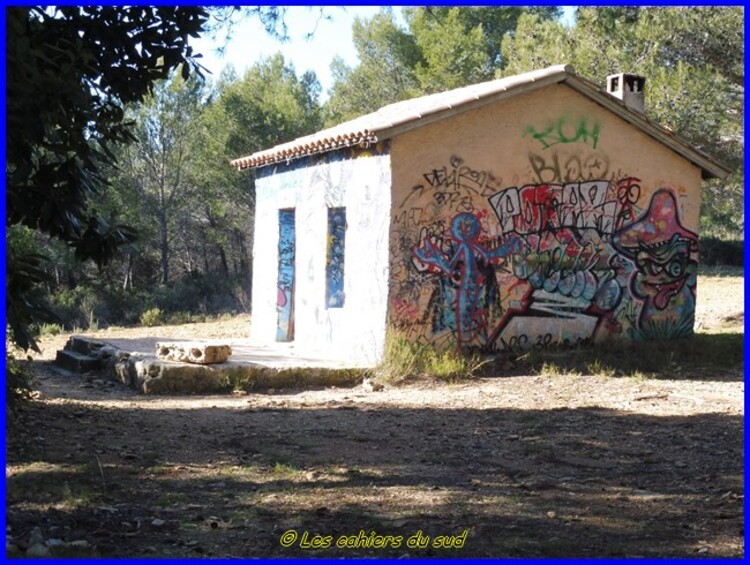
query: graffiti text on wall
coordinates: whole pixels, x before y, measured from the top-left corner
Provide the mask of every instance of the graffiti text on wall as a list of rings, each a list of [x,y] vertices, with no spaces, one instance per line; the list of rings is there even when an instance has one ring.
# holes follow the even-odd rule
[[[450,165],[435,169],[423,175],[424,182],[414,186],[401,204],[402,209],[411,198],[420,198],[427,193],[437,206],[446,206],[457,211],[468,212],[473,212],[475,198],[488,196],[499,189],[501,181],[495,178],[490,172],[475,170],[465,165],[462,158],[453,155],[450,160]]]
[[[599,139],[600,129],[600,124],[595,121],[590,124],[588,118],[581,118],[577,120],[572,120],[565,117],[562,117],[556,120],[548,122],[544,127],[538,129],[534,126],[528,126],[524,131],[523,136],[529,135],[541,144],[543,149],[559,144],[567,144],[579,142],[586,144],[590,144],[592,148],[596,149]]]
[[[632,177],[626,177],[615,183],[603,180],[569,183],[563,185],[555,184],[527,185],[519,189],[515,187],[507,188],[491,196],[489,201],[499,220],[503,233],[515,232],[521,234],[537,233],[565,228],[586,229],[595,229],[600,235],[611,234],[624,223],[634,218],[634,206],[640,196],[640,180]]]
[[[529,156],[529,163],[534,174],[540,183],[558,183],[610,178],[610,165],[609,158],[601,152],[596,152],[583,157],[577,154],[567,155],[562,155],[556,151],[543,155],[531,152]]]
[[[554,343],[573,344],[623,336],[633,339],[674,338],[693,332],[697,236],[682,226],[676,197],[671,189],[663,188],[645,196],[641,180],[619,170],[610,170],[609,159],[600,151],[560,159],[557,148],[542,155],[534,174],[541,180],[522,186],[501,187],[502,181],[487,171],[477,172],[455,156],[449,166],[435,168],[421,176],[426,182],[412,189],[394,215],[393,248],[411,257],[411,265],[395,261],[392,272],[397,287],[391,298],[391,320],[415,339],[485,350],[512,350],[524,347],[547,347]],[[576,141],[593,140],[594,131],[590,129]],[[436,194],[451,191],[461,198],[445,198]]]

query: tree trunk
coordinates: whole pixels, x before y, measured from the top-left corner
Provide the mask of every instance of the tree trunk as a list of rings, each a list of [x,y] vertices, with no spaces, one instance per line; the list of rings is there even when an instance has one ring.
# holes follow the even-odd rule
[[[169,277],[169,266],[168,262],[169,256],[169,244],[168,239],[167,218],[166,209],[161,209],[159,218],[160,224],[161,245],[160,243],[161,259],[162,283],[164,284],[168,283]]]
[[[133,289],[132,273],[133,269],[132,261],[133,263],[133,256],[129,252],[128,257],[123,285],[123,290]]]
[[[221,245],[217,244],[217,246],[219,253],[221,262],[222,270],[225,275],[229,275],[229,271],[227,259],[224,249]]]

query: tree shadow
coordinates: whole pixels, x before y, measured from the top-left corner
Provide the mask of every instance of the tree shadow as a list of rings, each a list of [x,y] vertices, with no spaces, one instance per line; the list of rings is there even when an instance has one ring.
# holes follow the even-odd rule
[[[740,382],[744,380],[744,334],[739,332],[720,333],[698,333],[687,339],[667,341],[613,343],[571,348],[553,348],[498,355],[494,361],[484,369],[483,376],[513,376],[543,372],[569,374],[598,374],[614,377],[644,377],[657,379],[713,381],[718,382]]]
[[[89,540],[103,556],[410,557],[694,556],[706,545],[714,556],[741,556],[743,520],[743,421],[740,416],[712,413],[683,416],[658,416],[591,407],[552,410],[399,408],[391,406],[276,408],[133,409],[124,401],[121,406],[33,403],[25,408],[20,427],[8,431],[7,517],[13,535],[23,538],[34,525],[42,525],[51,537]],[[424,536],[457,535],[469,530],[463,549],[408,548],[405,541],[419,530]],[[403,537],[399,547],[335,547],[339,538],[361,532]],[[331,547],[300,547],[303,533],[332,536]],[[290,548],[281,546],[280,537],[289,529],[299,536]]]

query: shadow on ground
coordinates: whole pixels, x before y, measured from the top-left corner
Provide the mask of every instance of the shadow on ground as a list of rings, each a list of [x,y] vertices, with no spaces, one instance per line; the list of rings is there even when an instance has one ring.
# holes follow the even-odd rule
[[[742,382],[744,378],[744,333],[730,331],[723,333],[698,333],[687,339],[668,341],[640,342],[560,349],[532,350],[498,357],[497,362],[487,369],[497,375],[509,372],[513,374],[559,373],[600,374],[615,377],[627,377],[638,376],[657,379],[713,381],[720,382]],[[507,364],[509,357],[512,362]]]
[[[33,402],[26,406],[8,436],[7,519],[12,534],[21,544],[35,525],[51,538],[88,540],[99,556],[340,557],[351,556],[532,557],[583,556],[741,556],[743,552],[743,418],[713,413],[682,417],[657,417],[592,407],[550,410],[483,409],[403,409],[370,405],[273,408],[134,409],[125,398],[107,408],[93,404]],[[348,549],[335,547],[340,536],[360,533],[403,536],[398,547]],[[407,548],[406,539],[418,531],[429,537],[460,534],[469,530],[463,549]],[[300,548],[303,532],[331,537],[328,548]],[[291,547],[283,547],[279,539],[290,529],[298,535]]]

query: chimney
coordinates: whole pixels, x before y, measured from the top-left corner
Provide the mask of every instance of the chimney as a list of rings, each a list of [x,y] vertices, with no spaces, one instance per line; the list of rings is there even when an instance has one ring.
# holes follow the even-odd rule
[[[644,113],[644,90],[646,78],[640,76],[629,74],[622,73],[618,74],[607,76],[607,92],[624,102],[627,107],[640,113]]]

